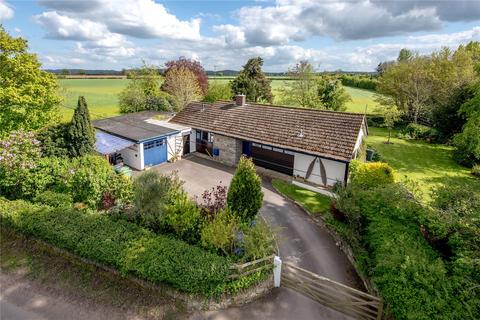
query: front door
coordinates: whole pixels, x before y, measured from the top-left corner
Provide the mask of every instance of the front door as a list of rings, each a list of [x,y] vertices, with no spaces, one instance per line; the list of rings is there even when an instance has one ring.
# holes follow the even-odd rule
[[[190,136],[188,133],[187,135],[183,135],[183,155],[190,153]]]

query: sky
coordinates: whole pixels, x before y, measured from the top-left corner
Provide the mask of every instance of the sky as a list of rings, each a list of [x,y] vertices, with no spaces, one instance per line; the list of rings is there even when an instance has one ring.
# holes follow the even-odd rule
[[[250,57],[261,56],[264,60],[264,70],[274,72],[285,72],[301,60],[307,60],[318,70],[373,71],[379,62],[395,59],[401,48],[407,48],[426,54],[444,47],[455,48],[470,41],[480,41],[480,0],[418,0],[334,0],[218,1],[90,0],[49,0],[27,1],[0,0],[0,22],[11,35],[26,38],[29,42],[30,50],[38,54],[44,68],[122,69],[140,66],[142,62],[162,66],[167,61],[183,57],[200,61],[207,70],[240,69]]]

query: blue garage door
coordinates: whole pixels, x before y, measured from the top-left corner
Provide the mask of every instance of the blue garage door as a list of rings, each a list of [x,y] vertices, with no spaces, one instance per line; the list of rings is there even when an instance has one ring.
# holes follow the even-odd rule
[[[145,166],[151,166],[166,162],[167,158],[167,148],[166,139],[158,139],[158,140],[146,142],[144,144],[144,162]]]

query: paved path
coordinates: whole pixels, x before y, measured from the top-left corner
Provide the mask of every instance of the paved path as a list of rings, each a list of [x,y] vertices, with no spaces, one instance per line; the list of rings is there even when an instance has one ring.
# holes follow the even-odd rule
[[[264,203],[260,213],[273,225],[281,228],[279,244],[280,255],[283,260],[293,263],[301,267],[344,284],[354,287],[359,288],[360,282],[355,271],[345,256],[325,229],[317,227],[305,212],[276,192],[268,179],[263,179]],[[347,318],[339,313],[323,306],[291,290],[284,288],[276,288],[268,295],[259,300],[241,307],[212,312],[194,314],[193,319],[294,319],[298,320],[317,319],[342,319]],[[180,178],[186,182],[185,189],[193,196],[200,196],[205,189],[221,184],[228,185],[232,177],[233,169],[199,157],[193,156],[188,159],[184,159],[175,163],[159,166],[154,169],[164,173],[177,171]]]

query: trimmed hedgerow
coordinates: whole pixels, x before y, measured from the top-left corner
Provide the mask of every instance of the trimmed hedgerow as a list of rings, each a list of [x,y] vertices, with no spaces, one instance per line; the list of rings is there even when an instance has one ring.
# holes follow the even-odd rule
[[[15,229],[24,234],[33,236],[83,257],[114,268],[125,274],[132,274],[149,281],[157,283],[165,283],[187,293],[199,293],[209,295],[218,292],[219,288],[225,287],[229,264],[228,259],[208,252],[202,249],[169,237],[155,234],[134,224],[122,220],[114,221],[105,216],[89,211],[83,212],[70,208],[55,208],[32,204],[21,200],[11,201],[0,199],[0,223]]]

